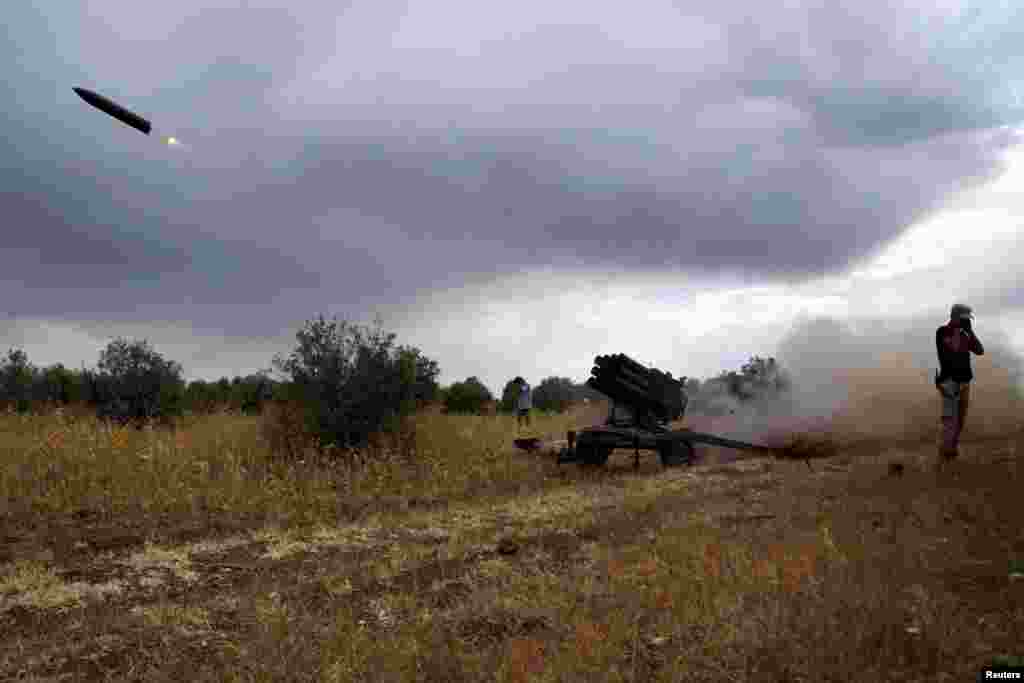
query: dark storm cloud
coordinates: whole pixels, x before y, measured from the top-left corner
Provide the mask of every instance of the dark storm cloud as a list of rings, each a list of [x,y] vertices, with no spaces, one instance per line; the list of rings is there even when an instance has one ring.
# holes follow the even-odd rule
[[[729,166],[682,168],[680,184],[673,186],[599,168],[586,168],[564,144],[529,135],[506,136],[466,135],[455,148],[436,141],[395,143],[385,138],[330,143],[308,148],[295,162],[302,171],[299,182],[259,184],[259,191],[239,187],[233,198],[244,195],[263,222],[289,226],[288,239],[314,239],[319,233],[295,219],[296,206],[314,218],[341,204],[369,221],[352,220],[331,227],[341,246],[376,221],[400,227],[397,238],[422,244],[434,268],[465,271],[470,264],[520,258],[522,264],[557,262],[559,253],[572,253],[581,263],[597,267],[616,265],[639,269],[682,267],[695,270],[739,269],[761,275],[811,274],[834,270],[863,255],[930,208],[951,189],[987,176],[996,161],[993,147],[959,140],[937,140],[895,153],[821,149],[794,145],[771,168],[736,179]],[[421,263],[406,261],[399,242],[389,241],[369,237],[385,265],[419,276]],[[238,204],[218,198],[202,209],[227,225]],[[738,151],[730,162],[738,166],[756,167],[755,151]],[[602,143],[583,139],[578,144],[592,148]],[[430,239],[446,245],[431,251]]]
[[[116,319],[162,318],[174,313],[186,320],[192,303],[225,304],[254,299],[270,300],[283,289],[317,287],[321,277],[277,249],[244,240],[228,239],[202,229],[205,224],[189,219],[180,208],[186,204],[150,178],[131,178],[108,168],[88,168],[84,162],[69,162],[62,167],[70,172],[57,187],[47,181],[48,165],[26,161],[20,168],[0,169],[5,230],[0,262],[8,294],[4,307],[10,314],[78,318],[95,315]],[[215,324],[224,314],[211,312],[205,322]],[[254,273],[272,273],[273,277],[254,277]]]
[[[713,5],[696,18],[665,26],[679,12],[655,3],[649,21],[637,10],[580,12],[578,26],[561,10],[527,3],[507,31],[501,18],[440,4],[418,19],[397,4],[384,2],[305,10],[264,7],[211,8],[87,3],[78,10],[10,10],[11,41],[0,47],[15,105],[4,114],[9,134],[0,144],[5,220],[22,227],[0,257],[5,279],[17,282],[20,315],[192,320],[198,329],[232,325],[251,334],[266,333],[327,307],[365,309],[452,282],[500,277],[532,267],[741,272],[752,278],[799,279],[841,269],[897,235],[956,189],[993,176],[1006,142],[979,131],[1016,120],[1021,108],[1007,93],[1019,55],[1021,21],[1010,9],[991,25],[878,3],[793,5],[788,8]],[[195,151],[177,159],[80,105],[70,86],[92,87],[153,118],[154,124],[191,142]],[[519,25],[535,12],[539,26]]]

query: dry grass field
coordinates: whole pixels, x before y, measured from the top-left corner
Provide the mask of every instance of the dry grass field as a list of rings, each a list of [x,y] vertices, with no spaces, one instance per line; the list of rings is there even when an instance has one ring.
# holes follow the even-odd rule
[[[259,418],[225,414],[185,421],[175,431],[109,429],[81,416],[3,416],[0,432],[0,679],[31,681],[501,681],[967,681],[997,656],[1024,655],[1024,521],[1020,451],[1024,451],[1020,404],[1010,381],[982,359],[961,461],[935,471],[936,406],[933,391],[895,358],[845,377],[851,397],[833,423],[812,434],[796,418],[758,425],[767,441],[812,444],[813,468],[789,459],[731,459],[728,453],[697,447],[703,459],[693,467],[664,470],[652,454],[634,471],[631,453],[619,452],[602,471],[557,464],[549,455],[517,452],[510,444],[518,434],[514,417],[418,416],[403,447],[388,446],[360,467],[325,463],[312,456],[288,463],[271,452]],[[561,439],[566,429],[600,422],[600,406],[588,413],[536,417],[529,434]],[[730,418],[696,419],[687,426],[730,434]]]

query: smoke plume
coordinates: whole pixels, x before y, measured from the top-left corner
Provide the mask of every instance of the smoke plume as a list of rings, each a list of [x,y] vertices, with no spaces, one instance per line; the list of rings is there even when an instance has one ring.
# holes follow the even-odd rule
[[[910,320],[899,323],[876,321],[846,324],[830,319],[811,319],[800,321],[780,343],[775,356],[792,381],[792,388],[783,394],[762,394],[749,401],[731,401],[731,413],[719,417],[694,415],[687,418],[688,427],[775,446],[796,434],[813,435],[839,446],[871,443],[912,445],[937,440],[940,404],[933,378],[937,363],[933,332],[944,320]],[[1022,402],[1021,381],[1024,365],[1003,334],[976,326],[976,333],[985,346],[986,355],[973,357],[974,378],[969,415],[963,437],[965,441],[1003,436],[1020,430]]]

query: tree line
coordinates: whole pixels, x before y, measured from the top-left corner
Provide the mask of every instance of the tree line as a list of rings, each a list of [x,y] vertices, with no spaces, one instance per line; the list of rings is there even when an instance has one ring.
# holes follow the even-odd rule
[[[775,399],[787,393],[792,387],[792,377],[773,357],[766,358],[755,355],[737,371],[724,371],[713,377],[703,381],[695,378],[688,379],[684,385],[689,399],[688,412],[712,415],[720,415],[729,411],[733,405]]]
[[[489,404],[494,404],[498,412],[509,413],[515,412],[519,389],[511,378],[505,384],[499,400],[478,378],[474,376],[462,382],[457,382],[440,390],[440,400],[448,413],[479,414]],[[541,411],[561,413],[567,411],[572,405],[588,400],[608,400],[605,396],[583,383],[577,383],[566,377],[551,376],[542,380],[535,386],[531,386],[533,408]]]
[[[374,433],[396,430],[405,419],[429,404],[440,405],[444,412],[455,414],[479,414],[491,407],[506,414],[514,411],[519,391],[511,378],[505,383],[499,399],[475,376],[443,387],[438,384],[439,364],[414,347],[395,344],[396,334],[385,332],[379,320],[370,328],[320,316],[307,321],[295,335],[295,345],[291,353],[275,356],[269,369],[244,376],[185,382],[181,364],[165,358],[145,340],[114,339],[100,353],[95,368],[70,369],[59,363],[43,368],[34,366],[23,349],[11,349],[0,361],[0,408],[22,412],[73,404],[89,406],[99,418],[123,423],[168,422],[183,415],[228,410],[260,415],[269,403],[292,405],[292,418],[319,443],[345,447],[362,445]],[[721,397],[744,401],[787,390],[789,379],[774,360],[755,356],[737,372],[725,372],[704,382],[692,378],[686,382],[692,412],[714,412]],[[583,400],[607,400],[601,393],[568,377],[550,376],[533,387],[533,407],[540,411],[562,412]]]
[[[121,338],[113,341],[101,352],[100,360],[95,368],[70,369],[60,362],[44,367],[33,365],[23,349],[10,349],[0,361],[0,410],[22,413],[39,412],[60,406],[85,405],[92,406],[100,417],[130,419],[158,418],[162,416],[233,410],[246,413],[259,413],[264,403],[278,393],[281,384],[263,373],[223,378],[216,381],[183,381],[180,364],[165,360],[145,340],[131,341]]]

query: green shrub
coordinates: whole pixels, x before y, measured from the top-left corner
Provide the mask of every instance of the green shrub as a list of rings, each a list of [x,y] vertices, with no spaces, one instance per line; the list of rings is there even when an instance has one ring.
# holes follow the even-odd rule
[[[417,348],[393,345],[396,335],[383,332],[379,319],[375,328],[369,329],[336,320],[327,321],[322,315],[306,322],[296,335],[297,345],[288,357],[279,356],[274,359],[274,367],[288,378],[287,386],[278,390],[277,395],[302,406],[303,422],[312,438],[320,445],[350,448],[366,445],[371,434],[398,429],[404,417],[410,415],[420,406],[436,398],[438,388],[436,380],[439,370],[436,362],[424,357]]]
[[[89,399],[101,419],[125,423],[138,423],[151,420],[168,420],[182,413],[185,385],[180,364],[166,360],[144,340],[131,341],[117,337],[101,353],[97,371],[84,372],[89,389]]]
[[[493,400],[493,396],[487,387],[481,383],[476,376],[467,378],[464,382],[454,383],[447,389],[444,400],[445,412],[452,414],[481,414],[485,405]]]

